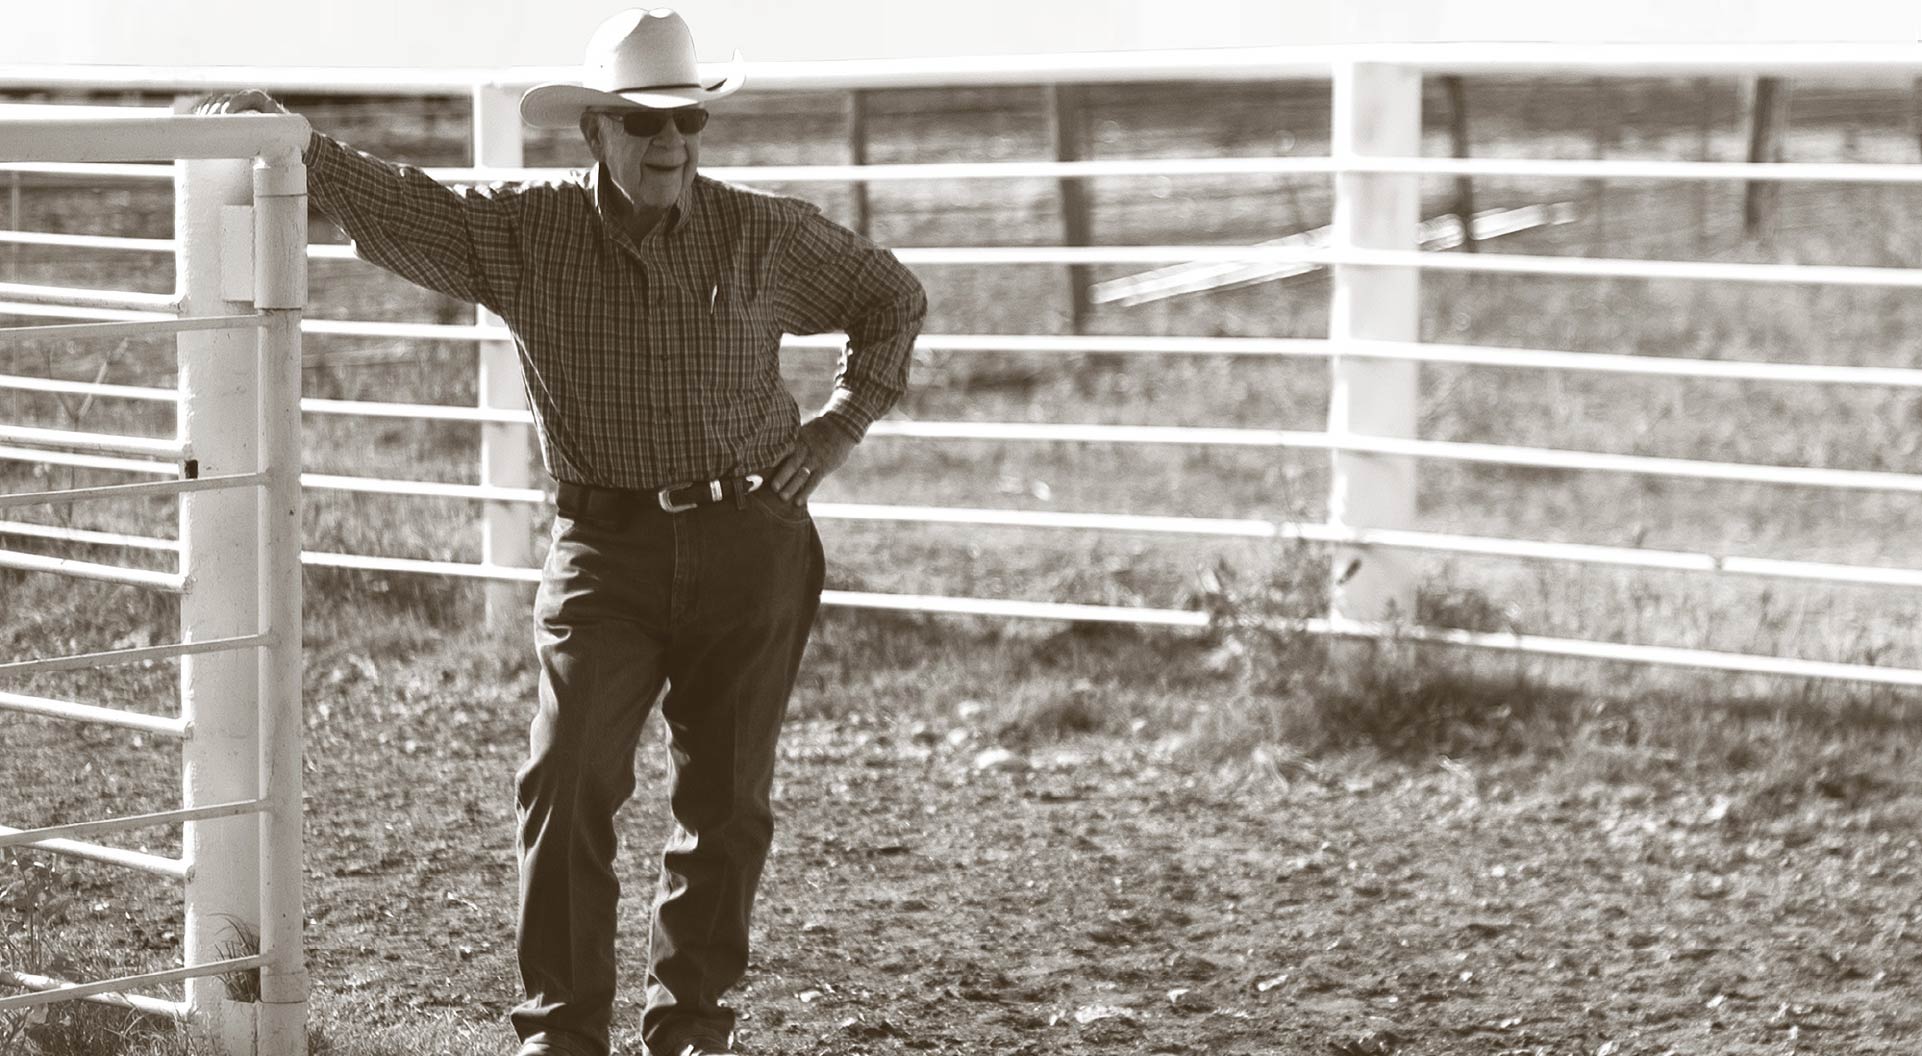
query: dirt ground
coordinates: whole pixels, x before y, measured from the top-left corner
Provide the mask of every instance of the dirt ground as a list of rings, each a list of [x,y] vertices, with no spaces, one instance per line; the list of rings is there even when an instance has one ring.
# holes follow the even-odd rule
[[[1168,743],[1108,734],[1006,749],[963,703],[950,723],[810,719],[789,726],[778,787],[776,846],[757,913],[754,964],[737,996],[742,1051],[755,1054],[1390,1054],[1906,1054],[1922,1050],[1922,887],[1917,876],[1922,799],[1913,788],[1854,775],[1787,789],[1637,783],[1569,787],[1533,763],[1285,764],[1227,774],[1183,763]],[[324,718],[310,733],[310,935],[316,1021],[402,1028],[427,1016],[496,1024],[502,1053],[512,1049],[504,1016],[518,992],[512,957],[511,773],[521,747],[517,717],[405,685],[375,744],[331,736]],[[616,1018],[618,1051],[639,1054],[638,976],[666,790],[665,751],[644,738],[641,791],[624,813],[623,906],[624,1002]]]
[[[777,788],[777,839],[757,911],[752,968],[732,1001],[742,1012],[740,1048],[752,1056],[1113,1054],[1117,1056],[1658,1056],[1913,1054],[1922,1050],[1922,776],[1911,766],[1811,743],[1794,768],[1706,769],[1644,749],[1607,768],[1605,748],[1588,744],[1578,762],[1541,752],[1388,759],[1349,751],[1302,759],[1268,748],[1241,765],[1215,766],[1164,728],[1016,726],[959,682],[863,698],[900,709],[824,713],[807,697],[785,734]],[[373,658],[330,643],[310,653],[307,677],[307,935],[319,1056],[503,1056],[514,1048],[506,1014],[515,1001],[512,775],[522,756],[533,676],[519,650],[461,648]],[[94,817],[103,795],[137,810],[128,789],[165,787],[168,757],[110,732],[77,739],[62,725],[34,720],[0,727],[0,772],[30,818]],[[178,954],[179,902],[170,885],[130,890],[119,872],[82,864],[61,875],[68,896],[40,922],[51,949],[84,962],[49,966],[85,978],[164,967]],[[615,1018],[618,1052],[638,1056],[647,905],[664,831],[666,759],[656,718],[642,745],[639,792],[622,815],[623,996]],[[92,1048],[6,1047],[5,1056],[100,1056]],[[18,943],[24,919],[8,905],[3,932]]]

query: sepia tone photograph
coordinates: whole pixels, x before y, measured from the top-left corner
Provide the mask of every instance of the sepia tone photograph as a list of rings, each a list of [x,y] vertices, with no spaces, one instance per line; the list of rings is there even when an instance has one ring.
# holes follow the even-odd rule
[[[334,2],[305,9],[222,0],[16,4],[0,37],[0,1056],[1914,1056],[1922,1047],[1922,7],[1913,0],[1627,0],[1592,6],[1501,0],[884,0]]]

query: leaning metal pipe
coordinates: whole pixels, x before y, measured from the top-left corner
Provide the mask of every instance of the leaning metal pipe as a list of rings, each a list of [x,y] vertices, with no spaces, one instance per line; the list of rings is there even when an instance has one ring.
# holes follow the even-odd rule
[[[124,1008],[139,1012],[178,1020],[186,1015],[185,1003],[128,993],[109,993],[79,995],[77,999],[100,1004]],[[40,991],[71,989],[79,985],[66,980],[11,970],[0,970],[0,981],[25,989]]]
[[[55,839],[106,834],[144,828],[261,813],[266,807],[266,800],[255,799],[94,821],[69,823],[16,831],[0,836],[0,848],[37,845]]]
[[[134,988],[242,972],[260,967],[260,956],[244,956],[159,972],[148,973],[84,984],[62,984],[52,989],[24,995],[0,998],[0,1011],[62,1002],[94,995],[119,992]]]

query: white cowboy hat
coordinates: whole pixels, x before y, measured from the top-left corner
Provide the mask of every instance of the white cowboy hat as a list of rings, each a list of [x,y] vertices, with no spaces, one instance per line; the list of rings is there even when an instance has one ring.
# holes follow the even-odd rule
[[[535,127],[552,129],[577,127],[581,113],[590,108],[679,108],[720,99],[740,89],[744,79],[741,55],[737,50],[727,65],[704,72],[697,61],[692,35],[684,20],[673,10],[663,8],[651,10],[629,9],[609,18],[595,31],[586,50],[582,83],[546,83],[528,89],[519,105],[525,122]]]

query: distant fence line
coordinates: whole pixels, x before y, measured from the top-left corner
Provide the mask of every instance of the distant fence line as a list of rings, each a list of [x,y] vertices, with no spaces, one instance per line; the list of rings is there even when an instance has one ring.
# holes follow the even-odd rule
[[[1922,184],[1922,165],[1616,161],[1420,157],[1423,75],[1506,74],[1709,76],[1835,75],[1908,84],[1922,71],[1922,46],[1434,46],[1235,50],[1177,53],[750,65],[749,76],[764,88],[858,91],[884,88],[1302,79],[1331,82],[1331,151],[1327,157],[1179,158],[930,164],[771,166],[708,170],[739,182],[867,182],[1048,178],[1071,182],[1116,175],[1298,175],[1330,177],[1338,203],[1325,246],[949,246],[899,250],[909,265],[1275,264],[1327,268],[1333,277],[1329,334],[1321,339],[925,334],[920,347],[954,351],[1320,357],[1330,360],[1335,396],[1325,431],[881,421],[871,435],[1110,444],[1182,444],[1328,451],[1332,465],[1328,522],[1312,523],[817,503],[818,517],[1311,540],[1331,546],[1339,577],[1328,619],[1301,621],[1303,630],[1363,637],[1409,637],[1511,651],[1922,686],[1922,670],[1397,625],[1389,615],[1413,613],[1415,581],[1404,554],[1427,551],[1848,584],[1917,586],[1922,570],[1433,533],[1413,529],[1418,459],[1913,494],[1922,491],[1922,476],[1417,439],[1417,365],[1423,362],[1803,384],[1922,387],[1922,371],[1895,367],[1840,367],[1434,344],[1417,340],[1418,276],[1423,270],[1901,289],[1922,288],[1922,269],[1419,252],[1416,231],[1422,176]],[[480,350],[480,393],[476,408],[305,399],[306,413],[469,422],[483,431],[479,485],[306,475],[308,488],[469,499],[484,504],[484,559],[477,564],[344,554],[305,554],[308,564],[478,578],[501,583],[503,603],[533,578],[531,511],[543,498],[525,443],[529,423],[510,334],[483,311],[472,325],[306,320],[306,332],[475,342]],[[468,96],[474,108],[474,167],[428,170],[451,181],[549,177],[558,170],[524,168],[516,100],[523,85],[573,76],[570,70],[457,71],[153,70],[96,67],[0,70],[0,88],[198,92],[245,85],[285,92]],[[830,593],[830,603],[936,612],[1204,626],[1204,612],[1070,604],[1066,602]],[[133,450],[98,437],[49,438],[44,430],[0,429],[0,458],[163,475],[177,472],[163,452]],[[0,313],[108,320],[162,317],[176,306],[169,296],[0,284]],[[0,232],[0,241],[153,254],[177,249],[170,240]],[[0,386],[142,400],[171,398],[165,391],[0,377]],[[89,168],[23,162],[4,170],[133,179],[171,177],[161,166]],[[58,539],[57,529],[6,523],[0,530]],[[347,246],[313,246],[317,260],[350,256]],[[799,348],[835,347],[835,339],[790,339]],[[130,545],[166,549],[167,540],[120,537]]]

